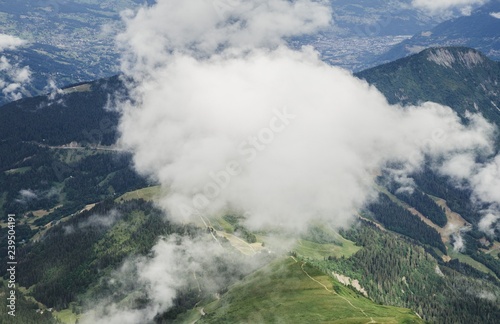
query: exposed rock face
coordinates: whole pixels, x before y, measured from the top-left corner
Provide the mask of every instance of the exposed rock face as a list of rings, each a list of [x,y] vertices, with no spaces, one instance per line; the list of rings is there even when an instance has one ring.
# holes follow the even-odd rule
[[[452,68],[454,64],[460,64],[470,69],[484,62],[484,58],[479,52],[472,50],[465,52],[457,52],[453,53],[445,48],[437,48],[439,49],[431,50],[428,54],[427,59],[432,62],[445,67]]]
[[[332,272],[332,275],[341,283],[346,286],[351,286],[366,297],[368,297],[368,295],[366,291],[360,284],[358,280],[354,280],[349,277],[339,274]]]

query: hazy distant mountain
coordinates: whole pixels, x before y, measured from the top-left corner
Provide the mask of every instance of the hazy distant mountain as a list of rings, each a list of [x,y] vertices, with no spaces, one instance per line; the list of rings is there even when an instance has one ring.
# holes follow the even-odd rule
[[[79,82],[92,80],[99,77],[117,73],[115,65],[116,55],[110,55],[113,57],[103,57],[101,61],[85,64],[78,58],[73,57],[65,50],[55,46],[38,43],[34,43],[27,46],[20,47],[14,50],[7,50],[0,54],[6,57],[9,61],[22,67],[28,67],[31,72],[31,82],[25,85],[26,92],[25,96],[42,94],[51,91],[49,85],[52,80],[56,86],[60,87]],[[6,99],[0,96],[0,104],[8,103]]]
[[[49,0],[41,1],[37,0],[15,1],[0,0],[0,33],[16,36],[28,41],[27,45],[15,51],[4,53],[9,58],[23,66],[30,66],[33,79],[27,89],[31,95],[42,94],[50,79],[59,86],[106,77],[118,72],[118,55],[114,47],[114,36],[121,26],[119,13],[124,9],[133,8],[145,3],[152,4],[155,0],[128,0],[124,1],[106,0],[101,1],[93,0]],[[325,61],[356,71],[368,67],[380,55],[396,44],[413,34],[429,29],[441,22],[443,18],[429,15],[411,6],[411,0],[399,1],[331,0],[333,24],[331,29],[310,37],[304,37],[297,41],[298,45],[313,44],[322,54]]]
[[[33,95],[42,94],[50,79],[60,87],[70,84],[110,76],[118,72],[118,56],[115,50],[114,41],[115,34],[120,22],[120,12],[127,8],[134,8],[147,1],[141,0],[127,0],[123,1],[107,0],[98,1],[94,0],[32,0],[16,1],[0,0],[0,33],[18,37],[28,42],[28,44],[15,50],[3,53],[12,63],[16,63],[22,66],[29,66],[32,73],[32,82],[26,89]]]
[[[298,45],[310,44],[317,48],[325,61],[333,65],[340,66],[350,70],[357,71],[376,65],[372,62],[395,45],[417,33],[430,29],[447,18],[439,16],[433,16],[411,5],[412,0],[396,1],[392,0],[388,1],[349,0],[331,0],[333,24],[331,28],[318,34],[301,38]],[[449,13],[453,15],[459,13]]]
[[[124,9],[133,8],[145,3],[153,4],[155,0],[128,0],[124,1],[108,0],[99,1],[95,0],[37,0],[15,1],[0,0],[0,33],[16,36],[26,40],[29,44],[18,50],[6,53],[7,57],[23,66],[30,66],[33,79],[27,90],[33,95],[42,94],[50,79],[60,86],[109,76],[118,72],[118,55],[114,47],[114,36],[121,25],[119,13]],[[298,45],[313,44],[323,55],[325,60],[333,64],[356,70],[367,67],[369,62],[403,39],[400,35],[410,35],[431,28],[440,22],[441,18],[430,16],[412,7],[410,0],[401,1],[331,0],[334,24],[331,29],[315,36],[301,38]]]
[[[428,29],[443,21],[442,17],[434,16],[417,9],[411,5],[412,1],[410,0],[399,1],[393,0],[386,1],[378,0],[371,1],[367,0],[357,0],[353,1],[345,0],[331,0],[334,22],[337,31],[347,36],[355,35],[358,36],[386,36],[411,35]]]
[[[387,98],[392,103],[415,104],[424,101],[431,101],[447,105],[451,107],[463,116],[466,111],[474,112],[479,111],[490,120],[500,125],[500,62],[493,61],[477,50],[461,47],[447,47],[443,48],[431,48],[414,55],[358,73],[357,76],[366,80],[377,87]]]
[[[443,46],[465,46],[474,48],[482,52],[487,56],[496,60],[500,59],[500,0],[493,0],[472,12],[471,16],[464,16],[446,21],[427,31],[421,32],[409,39],[397,45],[378,59],[378,62],[387,62],[416,53],[428,47]]]

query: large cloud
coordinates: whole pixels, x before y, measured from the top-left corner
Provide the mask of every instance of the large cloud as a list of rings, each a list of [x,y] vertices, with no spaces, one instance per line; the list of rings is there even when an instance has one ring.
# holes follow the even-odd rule
[[[202,61],[181,55],[170,57],[168,66],[156,72],[152,81],[143,81],[136,90],[141,94],[141,106],[126,108],[121,124],[122,144],[133,151],[137,169],[142,173],[150,175],[171,190],[161,204],[178,220],[201,213],[216,214],[230,207],[249,212],[252,216],[249,222],[256,227],[271,225],[302,228],[311,218],[332,219],[342,225],[373,195],[372,177],[390,161],[403,162],[410,169],[418,168],[425,154],[438,158],[459,152],[488,147],[491,130],[479,117],[468,127],[463,126],[451,109],[430,103],[420,107],[403,108],[388,105],[384,97],[375,89],[340,69],[323,64],[308,48],[299,53],[282,47],[274,51],[258,50],[244,56],[228,58],[222,54]]]
[[[252,1],[236,0],[202,0],[180,1],[157,1],[154,9],[142,8],[135,14],[129,12],[124,14],[128,29],[117,38],[124,50],[123,70],[136,76],[149,74],[159,66],[166,64],[166,57],[174,51],[185,53],[199,57],[206,57],[225,48],[247,50],[259,47],[272,47],[283,43],[284,37],[310,33],[329,24],[331,17],[331,10],[324,1],[298,0],[294,1],[272,0],[256,0]]]
[[[186,221],[200,213],[213,215],[232,209],[247,212],[249,225],[256,227],[276,226],[300,230],[311,219],[318,218],[342,225],[347,224],[353,213],[375,195],[372,184],[373,175],[390,162],[402,162],[409,171],[418,168],[427,154],[437,160],[461,152],[489,148],[492,129],[479,117],[473,116],[470,126],[463,126],[450,108],[428,103],[421,107],[404,108],[389,105],[377,90],[343,70],[323,63],[310,47],[295,51],[285,47],[283,38],[325,26],[329,20],[329,10],[316,2],[303,0],[292,2],[279,0],[246,2],[232,1],[221,11],[207,1],[192,2],[165,0],[150,8],[144,8],[128,20],[128,30],[119,37],[124,51],[124,71],[133,81],[134,105],[124,105],[120,127],[122,145],[133,152],[137,171],[152,177],[171,190],[161,203],[174,219]]]

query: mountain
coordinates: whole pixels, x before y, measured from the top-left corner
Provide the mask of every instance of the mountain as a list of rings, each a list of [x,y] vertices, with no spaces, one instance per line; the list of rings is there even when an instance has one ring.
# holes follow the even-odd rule
[[[0,134],[0,153],[2,157],[0,161],[0,211],[35,216],[28,221],[33,231],[29,237],[44,229],[45,225],[78,211],[90,204],[146,186],[145,180],[136,175],[130,166],[130,156],[123,152],[117,151],[112,145],[116,140],[117,113],[103,109],[109,99],[109,95],[120,88],[120,81],[117,77],[88,84],[75,85],[52,95],[29,98],[11,103],[0,108],[0,119],[2,124]],[[43,217],[37,217],[37,209]]]
[[[449,46],[464,46],[473,48],[482,52],[491,59],[500,60],[500,0],[492,0],[483,6],[475,10],[468,16],[464,16],[445,21],[431,29],[418,33],[410,39],[404,41],[396,45],[386,53],[379,57],[376,61],[381,63],[388,62],[416,53],[428,47]]]
[[[166,221],[152,201],[161,189],[156,184],[137,175],[132,167],[131,156],[114,146],[117,136],[118,113],[105,108],[116,92],[127,96],[121,77],[115,77],[76,84],[46,95],[23,99],[0,107],[0,213],[14,212],[19,215],[17,227],[19,268],[20,299],[24,317],[14,323],[51,323],[55,317],[66,323],[75,323],[88,308],[88,302],[110,294],[117,303],[126,303],[138,309],[144,304],[144,296],[134,292],[135,285],[114,290],[110,279],[129,257],[146,257],[159,237],[196,236],[211,240],[216,233],[226,253],[247,257],[245,249],[252,244],[259,246],[268,264],[254,272],[251,268],[238,269],[224,264],[217,265],[226,286],[216,291],[208,286],[200,286],[197,278],[207,274],[201,269],[189,276],[188,287],[175,298],[173,308],[155,319],[155,323],[188,322],[212,323],[231,322],[242,319],[248,322],[282,320],[286,322],[317,321],[364,323],[372,321],[383,322],[496,323],[500,315],[500,261],[497,256],[500,236],[487,237],[477,229],[481,214],[470,201],[467,189],[453,187],[446,179],[429,171],[414,175],[416,188],[414,194],[402,194],[381,174],[376,185],[382,198],[361,210],[357,225],[347,230],[334,231],[320,224],[309,229],[288,252],[279,255],[266,249],[276,238],[277,233],[253,232],[244,227],[244,215],[221,215],[210,220],[210,228],[200,223],[177,225]],[[499,65],[476,50],[465,48],[435,48],[358,74],[386,94],[391,102],[411,103],[432,100],[449,105],[460,114],[474,106],[491,120],[497,122]],[[461,252],[454,250],[454,238],[445,228],[465,225],[469,231],[462,234],[467,247]],[[0,222],[0,262],[7,262],[8,223]],[[0,269],[4,279],[0,293],[6,293],[6,267]]]
[[[471,274],[475,271],[490,272],[500,279],[500,263],[497,257],[493,257],[489,249],[500,240],[499,231],[485,241],[485,235],[477,230],[481,217],[480,207],[470,201],[471,191],[466,188],[454,188],[447,177],[435,173],[429,167],[412,175],[417,192],[410,195],[397,192],[398,186],[392,187],[390,180],[382,175],[379,179],[379,184],[387,189],[381,190],[384,194],[376,205],[369,207],[369,213],[377,223],[383,224],[386,228],[421,241],[424,235],[420,233],[416,235],[410,228],[420,228],[419,233],[426,229],[418,222],[423,221],[442,235],[441,240],[435,240],[436,234],[427,228],[424,241],[439,249],[439,243],[444,243],[446,247],[446,254],[453,259],[444,263],[448,267],[458,269],[454,263],[456,258],[471,267],[467,270],[460,264],[461,272]],[[428,49],[416,54],[373,68],[357,73],[357,77],[364,79],[383,93],[391,104],[411,105],[426,101],[433,101],[450,107],[457,112],[459,116],[465,117],[467,111],[480,113],[491,122],[500,125],[500,93],[498,86],[500,79],[500,63],[492,60],[475,49],[460,47],[442,47]],[[442,230],[449,226],[465,227],[463,234],[465,248],[458,253],[453,246],[455,240]],[[445,208],[446,222],[442,223],[442,211],[431,205],[436,204]],[[450,210],[460,215],[461,219],[452,221]],[[420,220],[416,217],[415,208],[420,214]],[[442,260],[449,260],[447,256]]]
[[[386,64],[363,71],[356,74],[359,78],[364,79],[381,91],[392,104],[400,103],[404,105],[415,104],[424,101],[431,101],[450,106],[463,117],[466,111],[475,112],[480,112],[488,119],[500,126],[500,92],[499,88],[500,78],[500,62],[494,61],[475,49],[460,47],[441,47],[427,49],[417,54]]]
[[[312,265],[292,257],[275,261],[264,268],[248,276],[238,283],[230,287],[229,291],[220,299],[199,307],[180,318],[175,322],[191,322],[195,320],[199,323],[219,323],[256,322],[271,323],[275,322],[300,323],[313,320],[319,322],[365,323],[371,321],[397,323],[424,323],[411,310],[394,307],[381,307],[365,297],[361,297],[354,291],[334,280]],[[206,315],[201,317],[200,310]]]
[[[356,76],[365,80],[382,92],[391,104],[411,105],[423,102],[430,101],[451,107],[465,121],[467,112],[480,113],[488,120],[496,125],[500,125],[500,92],[498,86],[500,82],[500,62],[493,61],[480,52],[474,49],[461,47],[442,47],[428,49],[418,53],[398,60],[357,73]],[[473,224],[477,224],[481,216],[473,205],[467,201],[470,194],[467,190],[458,191],[448,186],[443,185],[442,180],[446,183],[446,179],[426,170],[427,174],[423,173],[415,176],[418,184],[424,188],[426,192],[438,197],[448,196],[448,201],[455,200],[452,208]]]
[[[26,143],[37,143],[47,146],[58,146],[67,144],[74,141],[91,145],[112,145],[116,139],[115,129],[118,121],[118,113],[103,109],[116,91],[122,91],[123,87],[119,77],[104,79],[90,83],[83,83],[69,86],[46,95],[23,99],[5,105],[0,108],[0,119],[3,125],[0,131],[0,137],[3,143],[8,143],[12,141],[20,141]],[[0,164],[0,171],[9,166],[8,164]]]

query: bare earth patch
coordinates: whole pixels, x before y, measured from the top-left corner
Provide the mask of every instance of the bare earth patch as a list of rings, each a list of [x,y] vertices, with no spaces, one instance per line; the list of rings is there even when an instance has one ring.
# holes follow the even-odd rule
[[[368,295],[365,289],[360,285],[358,280],[353,280],[349,277],[333,272],[332,271],[332,275],[341,283],[346,286],[351,286],[366,297],[368,297]]]
[[[447,218],[447,223],[444,228],[437,225],[427,218],[422,214],[415,209],[410,207],[406,209],[413,214],[417,216],[428,225],[436,230],[440,235],[444,243],[449,243],[451,235],[458,232],[465,227],[470,227],[471,225],[457,213],[452,211],[448,206],[444,199],[437,198],[435,201],[441,207],[445,209],[445,213]]]

